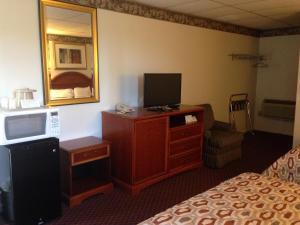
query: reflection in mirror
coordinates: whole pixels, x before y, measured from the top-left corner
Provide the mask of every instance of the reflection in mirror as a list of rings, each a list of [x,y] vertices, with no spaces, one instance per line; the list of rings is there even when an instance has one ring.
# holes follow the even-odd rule
[[[47,105],[59,105],[91,102],[95,102],[99,100],[98,79],[98,68],[97,45],[96,14],[96,9],[49,0],[41,0],[40,14],[41,16],[41,29],[43,57],[44,83],[44,90],[45,100]]]

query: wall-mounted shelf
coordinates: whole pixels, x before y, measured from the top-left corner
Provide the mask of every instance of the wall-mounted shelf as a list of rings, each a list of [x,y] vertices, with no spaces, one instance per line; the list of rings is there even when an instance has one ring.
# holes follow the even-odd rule
[[[239,54],[235,54],[233,53],[229,55],[232,59],[233,60],[247,60],[256,62],[252,65],[255,67],[263,68],[268,67],[268,64],[264,61],[266,61],[266,57],[263,55],[244,54],[243,53]]]

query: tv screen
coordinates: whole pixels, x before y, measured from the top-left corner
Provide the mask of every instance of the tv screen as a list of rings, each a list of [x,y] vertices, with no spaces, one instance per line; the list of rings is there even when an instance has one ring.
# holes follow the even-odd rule
[[[144,73],[144,107],[163,106],[173,106],[177,105],[181,103],[181,73]]]

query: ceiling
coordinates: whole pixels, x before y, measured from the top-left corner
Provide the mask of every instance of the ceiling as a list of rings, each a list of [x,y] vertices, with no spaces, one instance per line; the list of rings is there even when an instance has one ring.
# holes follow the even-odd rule
[[[90,37],[92,36],[91,31],[91,15],[87,13],[80,12],[71,10],[48,6],[47,6],[45,11],[46,23],[46,32],[49,34],[66,35],[73,36],[86,37]]]
[[[130,1],[155,7],[186,14],[232,24],[238,25],[261,30],[265,30],[300,26],[300,0],[130,0]]]

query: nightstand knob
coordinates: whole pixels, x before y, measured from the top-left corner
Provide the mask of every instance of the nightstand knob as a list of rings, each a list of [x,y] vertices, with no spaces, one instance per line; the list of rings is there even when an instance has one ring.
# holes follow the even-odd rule
[[[58,151],[56,149],[52,149],[52,152],[56,153],[54,152]]]

